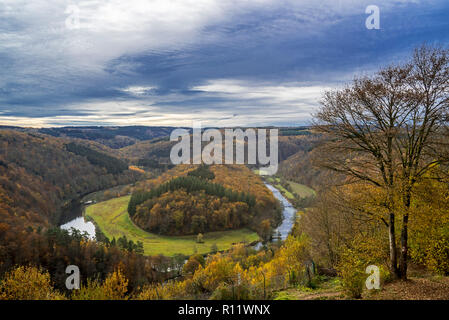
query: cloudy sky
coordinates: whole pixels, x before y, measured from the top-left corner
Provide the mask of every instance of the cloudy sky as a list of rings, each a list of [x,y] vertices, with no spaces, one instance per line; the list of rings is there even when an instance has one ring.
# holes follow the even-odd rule
[[[449,45],[449,1],[445,0],[156,0],[71,0],[0,0],[0,124],[26,126],[99,125],[191,125],[193,119],[211,126],[252,125],[301,125],[308,124],[324,90],[338,88],[358,75],[371,73],[380,66],[406,58],[414,48],[425,42]],[[366,29],[365,22],[369,15],[365,10],[371,4],[380,8],[380,30]]]

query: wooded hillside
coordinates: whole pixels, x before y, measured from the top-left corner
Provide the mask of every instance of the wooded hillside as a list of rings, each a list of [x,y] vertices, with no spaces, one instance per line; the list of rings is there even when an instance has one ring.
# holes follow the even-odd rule
[[[214,165],[209,167],[205,166],[179,166],[165,173],[158,178],[141,184],[131,198],[128,209],[130,215],[137,225],[148,231],[170,235],[193,234],[201,232],[218,231],[248,227],[260,232],[262,228],[261,222],[266,219],[273,227],[280,219],[280,208],[278,202],[264,185],[260,178],[244,166],[228,166]]]

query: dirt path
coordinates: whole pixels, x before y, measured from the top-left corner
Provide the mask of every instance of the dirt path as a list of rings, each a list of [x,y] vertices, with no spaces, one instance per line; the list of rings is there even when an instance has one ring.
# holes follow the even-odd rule
[[[407,281],[399,281],[385,285],[384,289],[377,293],[375,293],[366,297],[367,299],[396,300],[408,300],[412,299],[417,300],[449,300],[449,277],[414,278]]]
[[[363,297],[364,300],[449,300],[449,277],[430,276],[426,277],[412,277],[407,281],[398,281],[386,284],[379,291],[372,291],[364,290]],[[340,287],[329,287],[308,291],[304,291],[296,289],[289,289],[283,292],[285,296],[292,300],[335,300],[348,299]]]

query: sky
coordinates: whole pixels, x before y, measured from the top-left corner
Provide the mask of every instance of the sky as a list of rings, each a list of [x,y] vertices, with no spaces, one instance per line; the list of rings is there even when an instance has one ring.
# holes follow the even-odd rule
[[[97,125],[191,126],[193,120],[205,126],[292,126],[309,124],[324,92],[340,88],[357,76],[373,74],[379,67],[406,60],[416,47],[424,43],[447,46],[449,42],[449,1],[445,0],[149,0],[85,0],[81,1],[45,0],[0,0],[0,125],[41,127]],[[379,29],[367,29],[366,22],[372,12],[365,11],[370,4],[379,7]]]

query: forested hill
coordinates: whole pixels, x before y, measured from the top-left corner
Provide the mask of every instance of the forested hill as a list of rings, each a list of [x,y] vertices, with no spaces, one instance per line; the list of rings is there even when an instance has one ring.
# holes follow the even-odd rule
[[[123,162],[111,156],[89,148],[89,143],[83,144],[79,141],[75,144],[67,146],[70,140],[38,134],[7,130],[0,130],[0,278],[15,266],[33,265],[49,272],[52,281],[59,290],[65,290],[65,269],[69,263],[79,266],[83,282],[88,278],[103,279],[110,273],[120,267],[129,280],[129,290],[145,283],[165,280],[165,275],[145,266],[155,264],[152,257],[146,257],[134,251],[134,247],[117,245],[107,246],[90,240],[78,232],[72,235],[57,226],[61,212],[66,204],[84,194],[112,187],[116,185],[133,183],[142,176],[139,172],[126,169]]]
[[[17,212],[10,217],[24,216],[24,222],[32,221],[42,223],[53,223],[57,221],[60,209],[63,204],[83,194],[117,185],[135,181],[138,173],[127,170],[128,160],[130,164],[156,167],[160,166],[161,159],[170,150],[172,142],[167,141],[166,137],[172,128],[152,127],[100,127],[39,129],[25,128],[10,128],[0,127],[0,188],[3,195],[9,199],[4,203],[9,203]],[[279,146],[281,159],[308,152],[318,138],[303,128],[280,130]],[[211,166],[212,171],[228,170],[225,174],[217,174],[213,182],[220,183],[230,189],[236,189],[240,192],[249,192],[241,181],[247,175],[239,176],[229,173],[236,169],[238,174],[243,174],[235,167],[217,169],[221,166]],[[109,135],[115,137],[125,135],[143,140],[153,138],[153,140],[140,141],[129,147],[115,150],[103,144],[103,138]],[[167,175],[176,174],[180,169],[175,168]],[[257,189],[254,196],[259,197]]]
[[[117,150],[118,154],[123,158],[130,159],[134,164],[152,168],[157,167],[157,164],[170,164],[170,153],[171,149],[177,142],[170,141],[168,136],[151,140],[135,142],[135,144],[124,147]],[[297,155],[305,155],[320,141],[320,136],[309,129],[302,127],[296,128],[280,128],[278,140],[279,161],[280,163],[292,156]],[[204,146],[209,143],[203,141],[202,144]],[[245,153],[248,147],[245,146]],[[247,128],[242,128],[243,132]]]
[[[65,140],[37,134],[24,133],[15,131],[0,130],[0,193],[3,199],[2,203],[3,207],[0,213],[2,222],[14,220],[20,220],[23,225],[48,224],[53,224],[58,222],[61,207],[66,203],[84,194],[122,184],[134,182],[140,175],[136,172],[127,170],[127,164],[121,160],[83,146],[73,143],[67,144]]]
[[[169,156],[172,146],[176,143],[169,140],[170,133],[176,128],[172,127],[132,126],[117,127],[119,126],[77,127],[47,128],[28,128],[0,126],[0,131],[9,130],[28,133],[41,136],[44,135],[60,138],[69,142],[81,143],[87,145],[96,150],[125,159],[130,159],[134,165],[136,165],[159,169],[167,166],[170,162]],[[287,127],[283,128],[279,128],[279,163],[294,155],[306,155],[313,147],[319,139],[319,136],[307,127]],[[248,128],[240,128],[245,131]]]
[[[144,141],[151,140],[162,137],[167,137],[174,128],[170,127],[131,126],[94,126],[72,127],[50,128],[41,128],[37,129],[33,128],[11,127],[0,126],[0,129],[7,129],[31,133],[37,133],[49,135],[55,137],[87,140],[97,142],[114,149],[118,149],[130,145],[132,145],[139,141]]]
[[[160,234],[177,235],[194,234],[213,231],[221,231],[248,227],[256,231],[262,236],[269,234],[272,228],[280,221],[280,208],[277,201],[263,183],[260,177],[244,166],[240,165],[226,166],[219,165],[207,166],[192,166],[180,165],[162,175],[156,179],[141,183],[131,198],[128,209],[130,215],[135,223],[143,229]]]

